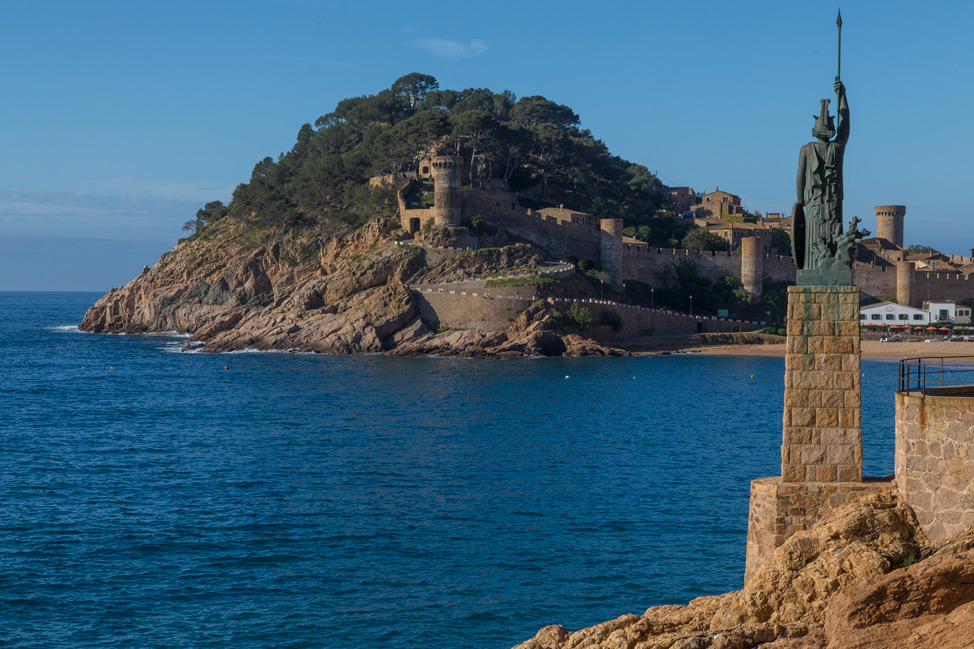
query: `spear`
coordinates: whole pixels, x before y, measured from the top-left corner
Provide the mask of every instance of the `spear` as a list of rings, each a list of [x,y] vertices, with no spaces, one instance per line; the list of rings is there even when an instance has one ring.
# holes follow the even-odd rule
[[[839,9],[836,23],[838,30],[838,58],[837,79],[841,78],[841,32],[842,24],[841,11]]]

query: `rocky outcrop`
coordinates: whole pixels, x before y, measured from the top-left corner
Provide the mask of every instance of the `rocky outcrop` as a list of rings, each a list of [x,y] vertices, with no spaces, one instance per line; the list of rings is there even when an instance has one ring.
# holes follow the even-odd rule
[[[396,245],[384,231],[381,219],[340,236],[324,237],[312,231],[263,238],[268,232],[245,231],[240,223],[226,217],[184,241],[126,285],[111,291],[90,308],[79,328],[99,333],[187,332],[210,353],[244,349],[309,351],[341,354],[390,352],[400,355],[438,354],[467,356],[606,355],[621,353],[575,335],[562,335],[544,329],[541,324],[515,323],[510,331],[486,332],[474,330],[436,334],[424,321],[416,298],[407,285],[456,281],[473,276],[529,274],[544,262],[535,250],[523,244],[460,253],[432,266],[423,247]]]
[[[171,330],[191,333],[195,340],[206,342],[206,351],[226,351],[245,348],[266,349],[293,349],[339,353],[381,352],[405,340],[428,333],[422,324],[414,298],[401,282],[425,267],[422,250],[396,246],[383,235],[377,222],[345,236],[328,239],[284,237],[265,243],[249,239],[239,225],[226,218],[205,231],[205,235],[184,240],[150,269],[146,269],[128,284],[105,295],[88,312],[79,328],[87,331],[109,333],[136,333]]]
[[[550,329],[558,313],[551,302],[539,300],[521,312],[509,330],[504,332],[486,333],[475,329],[452,331],[419,337],[400,345],[389,353],[393,355],[452,355],[475,358],[498,357],[550,356],[616,356],[630,354],[623,350],[607,347],[574,333],[557,333]]]
[[[623,649],[735,649],[754,646],[764,649],[875,649],[890,647],[970,647],[974,632],[974,552],[962,541],[933,549],[918,526],[911,509],[892,491],[867,496],[838,508],[810,530],[795,534],[775,552],[774,559],[761,567],[743,590],[719,596],[697,598],[685,606],[662,606],[571,633],[559,626],[547,626],[516,649],[567,649],[579,647]],[[974,527],[964,537],[974,537]],[[928,557],[910,565],[918,557]]]

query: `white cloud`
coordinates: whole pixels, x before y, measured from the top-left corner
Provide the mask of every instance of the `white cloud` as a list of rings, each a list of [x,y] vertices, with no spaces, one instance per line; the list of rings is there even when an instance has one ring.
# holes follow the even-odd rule
[[[472,40],[468,43],[438,38],[434,38],[416,42],[417,46],[430,52],[436,56],[443,58],[449,58],[453,59],[464,58],[480,54],[487,50],[486,44],[480,39],[476,39]]]

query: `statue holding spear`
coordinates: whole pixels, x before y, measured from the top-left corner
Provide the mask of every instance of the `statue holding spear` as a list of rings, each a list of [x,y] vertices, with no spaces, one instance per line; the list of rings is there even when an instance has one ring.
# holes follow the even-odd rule
[[[798,284],[820,284],[851,283],[851,275],[840,277],[833,271],[848,271],[851,266],[851,247],[853,238],[857,233],[857,219],[851,224],[848,232],[843,233],[842,220],[843,180],[843,159],[850,132],[850,114],[845,88],[840,78],[841,66],[841,13],[836,21],[839,31],[839,65],[834,83],[838,101],[837,127],[828,111],[830,100],[822,98],[820,115],[816,115],[812,133],[816,140],[801,147],[797,179],[797,201],[794,208],[792,226],[794,260],[799,271]]]

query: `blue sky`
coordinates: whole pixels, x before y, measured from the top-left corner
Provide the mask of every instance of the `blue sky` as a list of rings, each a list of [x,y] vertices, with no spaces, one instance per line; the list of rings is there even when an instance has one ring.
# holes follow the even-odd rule
[[[262,2],[36,2],[7,4],[0,27],[0,89],[0,290],[104,290],[125,283],[175,244],[185,223],[206,200],[228,200],[234,185],[247,180],[256,161],[289,149],[300,126],[328,112],[344,97],[378,92],[409,71],[434,75],[444,88],[486,87],[523,96],[539,94],[572,107],[612,152],[656,171],[665,182],[711,191],[717,186],[740,195],[749,210],[790,211],[799,149],[808,139],[819,98],[831,97],[836,65],[835,7],[784,2],[491,2],[336,2],[305,0]],[[846,156],[846,215],[859,215],[873,231],[876,204],[906,204],[906,241],[969,255],[974,243],[974,204],[968,197],[974,167],[971,116],[974,97],[973,3],[943,2],[926,8],[912,2],[844,2],[842,78],[848,88],[852,132]]]

